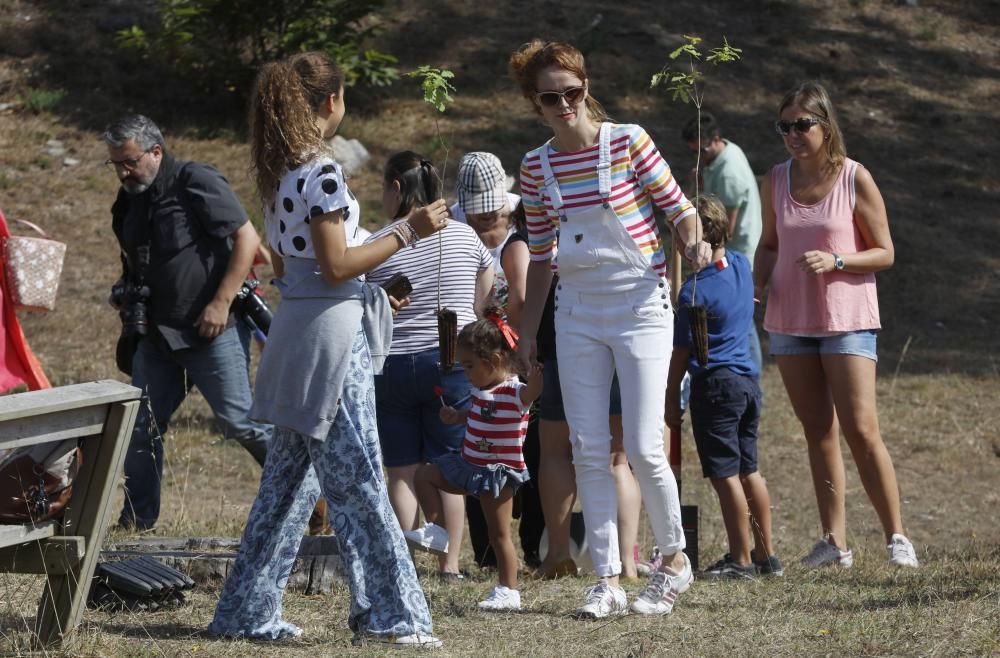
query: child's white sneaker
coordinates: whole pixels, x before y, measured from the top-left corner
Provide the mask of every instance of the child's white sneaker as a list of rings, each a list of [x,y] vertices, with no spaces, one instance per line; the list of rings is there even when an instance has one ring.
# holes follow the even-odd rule
[[[403,534],[408,544],[412,547],[419,550],[424,550],[439,555],[447,555],[449,544],[449,537],[446,529],[433,523],[427,523],[422,527],[414,530],[404,531]]]
[[[516,610],[520,610],[521,606],[520,594],[518,590],[509,588],[498,583],[486,598],[477,604],[480,609],[493,611]]]
[[[898,534],[893,534],[887,547],[889,565],[911,567],[918,567],[919,565],[913,545],[905,536]]]

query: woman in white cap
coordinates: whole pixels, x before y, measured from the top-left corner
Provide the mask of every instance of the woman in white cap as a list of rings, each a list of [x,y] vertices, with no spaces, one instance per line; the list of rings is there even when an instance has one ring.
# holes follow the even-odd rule
[[[522,357],[527,363],[535,360],[533,341],[553,272],[550,266],[557,240],[559,273],[555,309],[556,343],[566,417],[573,432],[573,454],[591,557],[598,579],[576,614],[596,618],[627,613],[626,592],[618,585],[622,567],[618,548],[615,483],[607,457],[611,440],[606,413],[614,373],[620,378],[625,449],[639,484],[654,534],[664,556],[662,564],[630,607],[639,614],[670,614],[677,596],[687,590],[693,580],[690,563],[681,550],[685,547],[677,485],[663,450],[665,388],[671,349],[673,317],[666,277],[667,263],[653,213],[654,205],[663,210],[685,246],[684,255],[699,268],[708,264],[712,248],[696,237],[696,214],[647,133],[639,125],[611,124],[599,103],[591,97],[582,53],[569,44],[534,40],[511,55],[511,74],[535,111],[553,131],[552,139],[523,157],[520,187],[529,230],[530,260],[525,308],[522,314]]]

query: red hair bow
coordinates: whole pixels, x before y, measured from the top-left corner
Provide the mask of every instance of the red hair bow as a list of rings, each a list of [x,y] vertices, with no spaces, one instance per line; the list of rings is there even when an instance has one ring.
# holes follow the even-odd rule
[[[519,337],[512,327],[508,324],[496,313],[491,313],[486,316],[486,318],[496,324],[511,350],[516,352],[518,345]]]

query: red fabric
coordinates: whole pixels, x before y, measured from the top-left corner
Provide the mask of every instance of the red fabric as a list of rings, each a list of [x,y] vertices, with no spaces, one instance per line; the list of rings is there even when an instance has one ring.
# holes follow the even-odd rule
[[[13,303],[8,296],[4,268],[0,266],[0,304],[2,308],[0,315],[0,332],[4,336],[0,343],[0,392],[5,392],[24,382],[30,390],[52,388],[38,360],[31,350],[19,323]],[[6,240],[10,234],[4,215],[0,210],[0,240]]]

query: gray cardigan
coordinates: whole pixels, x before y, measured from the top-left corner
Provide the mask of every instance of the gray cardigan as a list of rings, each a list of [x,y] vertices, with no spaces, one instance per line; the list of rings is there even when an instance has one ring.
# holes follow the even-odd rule
[[[255,398],[250,417],[319,440],[326,439],[340,406],[342,388],[350,365],[353,344],[359,328],[364,331],[371,357],[373,374],[380,374],[392,339],[393,319],[387,295],[381,288],[353,279],[333,288],[323,279],[316,260],[289,258],[285,260],[285,275],[274,281],[283,298],[273,321],[257,373]]]

